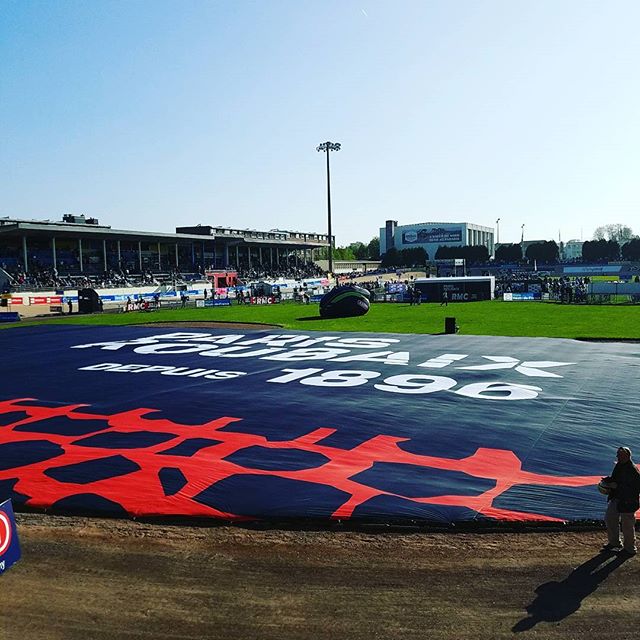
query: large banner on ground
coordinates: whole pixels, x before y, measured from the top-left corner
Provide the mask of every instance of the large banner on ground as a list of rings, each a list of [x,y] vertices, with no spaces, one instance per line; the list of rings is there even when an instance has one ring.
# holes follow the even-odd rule
[[[618,445],[638,448],[640,345],[496,337],[371,334],[107,327],[55,327],[19,328],[0,332],[4,371],[0,395],[0,500],[11,498],[15,505],[64,512],[146,516],[189,516],[235,520],[299,518],[447,523],[476,520],[543,521],[601,519],[605,505],[595,483],[610,472]]]

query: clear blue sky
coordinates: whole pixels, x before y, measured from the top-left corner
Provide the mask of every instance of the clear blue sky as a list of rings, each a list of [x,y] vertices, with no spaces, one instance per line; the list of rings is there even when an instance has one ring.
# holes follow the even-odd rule
[[[500,241],[519,241],[522,223],[526,239],[590,238],[596,225],[621,222],[640,232],[640,1],[568,0],[441,1],[295,0],[55,1],[3,0],[0,6],[0,216],[59,219],[64,212],[84,213],[116,228],[173,231],[176,225],[214,224],[244,228],[326,231],[325,157],[314,148],[327,139],[343,143],[342,151],[331,155],[334,232],[339,245],[372,239],[387,218],[403,224],[426,221],[467,221],[490,226],[500,217]]]

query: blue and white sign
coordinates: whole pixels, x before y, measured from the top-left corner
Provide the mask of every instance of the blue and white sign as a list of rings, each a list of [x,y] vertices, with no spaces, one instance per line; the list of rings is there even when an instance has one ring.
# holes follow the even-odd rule
[[[541,292],[527,292],[517,293],[505,292],[503,295],[503,301],[537,301],[541,299]]]
[[[21,555],[14,515],[11,502],[12,501],[8,500],[0,504],[0,574],[7,570],[20,559]]]

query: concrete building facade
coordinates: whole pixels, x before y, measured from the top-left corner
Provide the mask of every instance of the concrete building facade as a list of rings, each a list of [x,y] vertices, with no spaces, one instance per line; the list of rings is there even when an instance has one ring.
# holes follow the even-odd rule
[[[488,227],[466,222],[453,223],[443,222],[427,222],[404,225],[398,225],[397,221],[387,220],[384,228],[380,228],[380,252],[383,256],[390,248],[394,247],[399,250],[421,247],[427,252],[429,259],[434,259],[439,246],[486,246],[490,255],[494,254],[494,228]]]

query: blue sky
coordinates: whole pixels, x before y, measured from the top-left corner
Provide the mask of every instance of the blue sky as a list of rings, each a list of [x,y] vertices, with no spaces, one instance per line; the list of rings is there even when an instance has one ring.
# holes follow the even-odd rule
[[[338,245],[371,239],[388,218],[403,224],[427,221],[466,221],[491,226],[500,218],[500,241],[519,241],[523,223],[525,239],[590,238],[597,225],[622,222],[640,234],[640,4],[636,1],[543,0],[467,1],[234,0],[218,1],[3,1],[0,5],[0,216],[59,219],[65,212],[84,213],[116,228],[173,231],[175,226],[201,223],[245,228],[326,231],[326,182],[324,156],[314,150],[322,140],[340,141],[343,150],[331,155],[333,224]]]

